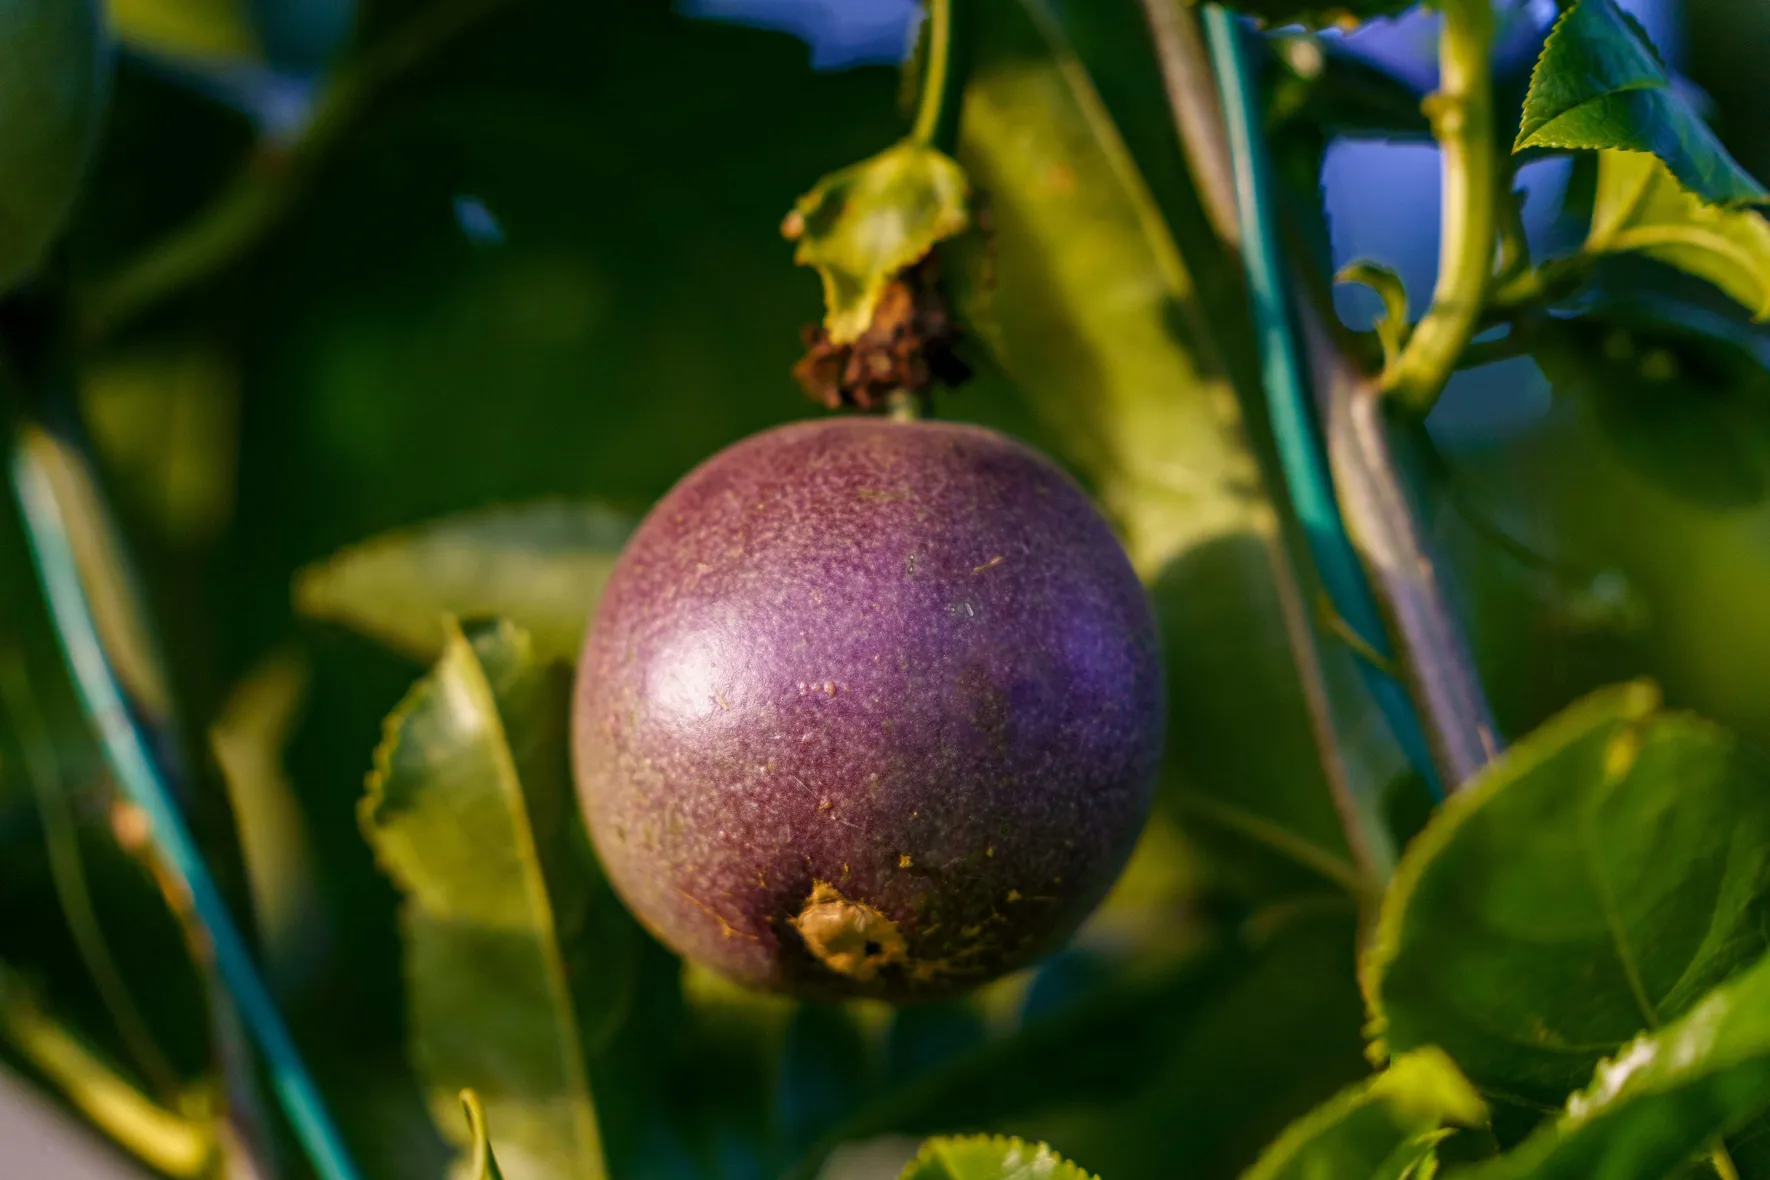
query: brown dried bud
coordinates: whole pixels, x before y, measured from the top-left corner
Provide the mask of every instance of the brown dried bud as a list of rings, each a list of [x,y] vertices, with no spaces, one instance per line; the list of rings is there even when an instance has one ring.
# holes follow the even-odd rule
[[[884,289],[869,327],[852,343],[834,345],[822,325],[809,325],[804,332],[807,353],[794,367],[793,374],[809,397],[830,409],[850,407],[866,411],[884,410],[894,393],[926,394],[937,381],[952,388],[969,378],[970,370],[954,351],[959,332],[938,289],[938,266],[932,253],[904,270]]]

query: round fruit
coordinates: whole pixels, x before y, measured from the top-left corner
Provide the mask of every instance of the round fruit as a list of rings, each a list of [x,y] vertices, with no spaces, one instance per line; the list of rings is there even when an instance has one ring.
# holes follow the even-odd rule
[[[61,228],[84,171],[99,120],[110,60],[101,0],[0,0],[0,175],[5,178],[0,187],[0,292],[10,288],[36,267]]]
[[[982,427],[849,418],[777,427],[731,447],[692,472],[656,506],[629,543],[606,588],[583,651],[575,698],[574,765],[588,824],[611,881],[637,915],[681,954],[742,981],[824,997],[930,998],[974,986],[1027,963],[1073,930],[1114,882],[1146,817],[1161,746],[1162,679],[1149,600],[1112,533],[1082,492],[1044,457]]]

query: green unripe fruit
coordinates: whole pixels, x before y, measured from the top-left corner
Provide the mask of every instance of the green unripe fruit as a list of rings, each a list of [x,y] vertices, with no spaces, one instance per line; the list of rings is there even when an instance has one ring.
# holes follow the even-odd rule
[[[91,154],[108,81],[110,50],[101,0],[0,0],[0,292],[13,288],[37,266],[61,230]]]

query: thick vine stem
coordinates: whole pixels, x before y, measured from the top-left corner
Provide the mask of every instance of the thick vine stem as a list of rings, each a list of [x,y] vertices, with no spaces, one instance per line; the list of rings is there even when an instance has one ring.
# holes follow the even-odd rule
[[[1318,322],[1305,313],[1320,398],[1324,404],[1326,443],[1341,512],[1398,648],[1404,677],[1424,730],[1433,763],[1446,790],[1452,792],[1486,767],[1498,754],[1499,742],[1491,711],[1459,625],[1449,607],[1404,487],[1391,444],[1381,387],[1356,371],[1328,339]]]
[[[1383,388],[1420,414],[1429,409],[1451,376],[1458,357],[1475,332],[1494,263],[1497,227],[1498,163],[1494,147],[1494,109],[1490,57],[1495,24],[1489,0],[1447,0],[1442,6],[1439,90],[1426,100],[1425,109],[1441,149],[1442,201],[1440,267],[1431,305],[1414,330],[1403,353],[1384,375]]]

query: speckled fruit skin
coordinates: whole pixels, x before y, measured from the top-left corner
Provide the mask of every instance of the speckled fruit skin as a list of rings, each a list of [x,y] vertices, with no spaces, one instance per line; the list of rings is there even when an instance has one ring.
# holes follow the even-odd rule
[[[610,879],[638,918],[684,956],[743,982],[806,994],[914,1000],[960,992],[1027,963],[1071,933],[1115,881],[1147,815],[1161,745],[1162,675],[1149,600],[1110,529],[1079,488],[1042,456],[991,430],[958,424],[839,418],[773,428],[724,450],[684,478],[641,523],[608,583],[582,653],[574,709],[574,768],[589,827]]]
[[[10,288],[35,268],[61,228],[88,161],[107,90],[111,54],[101,0],[0,0],[0,178],[0,293]]]

